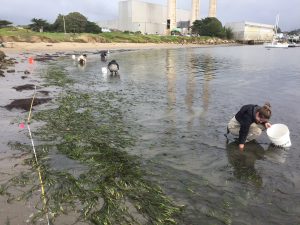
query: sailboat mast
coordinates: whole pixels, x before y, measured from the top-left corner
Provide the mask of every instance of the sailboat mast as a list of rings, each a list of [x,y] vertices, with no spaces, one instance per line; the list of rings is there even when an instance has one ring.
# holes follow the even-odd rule
[[[278,13],[276,17],[275,28],[275,35],[277,35],[278,25],[279,27],[278,23],[279,25],[279,15]]]

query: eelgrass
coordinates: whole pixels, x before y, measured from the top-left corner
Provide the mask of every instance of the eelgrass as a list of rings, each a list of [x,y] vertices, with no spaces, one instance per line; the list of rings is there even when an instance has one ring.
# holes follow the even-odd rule
[[[41,172],[45,188],[47,202],[45,207],[40,203],[35,206],[40,209],[32,219],[33,223],[44,216],[47,211],[53,221],[61,215],[76,212],[78,216],[77,220],[95,224],[177,224],[176,218],[180,213],[180,208],[175,204],[164,194],[159,186],[145,178],[146,172],[142,168],[138,157],[129,155],[124,149],[134,145],[135,141],[128,127],[135,125],[128,123],[122,112],[122,106],[125,101],[114,93],[106,92],[95,94],[67,91],[56,101],[58,108],[41,111],[33,115],[34,121],[42,121],[47,123],[33,134],[35,138],[44,143],[36,147],[40,166],[35,164],[34,156],[25,161],[34,169],[38,168]],[[28,173],[23,172],[19,177],[14,178],[1,188],[1,192],[8,194],[11,187],[30,187],[16,198],[30,199],[31,195],[40,189],[36,173],[32,172]],[[80,163],[84,169],[79,168],[78,176],[74,174],[63,166],[59,169],[51,168],[51,158],[56,152]],[[66,79],[65,74],[55,70],[54,76],[46,72],[47,81],[52,84],[63,84],[62,80]],[[26,149],[31,152],[30,146],[22,146],[18,149]],[[12,195],[11,200],[16,199]]]
[[[47,82],[43,85],[46,86],[55,86],[64,87],[68,84],[73,84],[73,80],[68,77],[65,70],[62,68],[58,66],[50,64],[42,73],[42,79],[43,77],[46,81]]]

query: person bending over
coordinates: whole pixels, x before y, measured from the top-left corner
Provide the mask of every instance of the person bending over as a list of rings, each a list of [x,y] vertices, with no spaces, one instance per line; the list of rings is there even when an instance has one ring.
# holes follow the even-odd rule
[[[118,75],[119,65],[116,61],[117,60],[113,60],[109,62],[108,66],[107,66],[112,75],[114,75],[112,74]]]
[[[83,66],[84,64],[85,66],[86,62],[87,55],[85,54],[81,55],[78,57],[78,63]]]
[[[272,126],[269,122],[272,112],[270,103],[266,102],[262,107],[257,105],[251,104],[246,105],[242,106],[235,116],[229,121],[227,128],[227,132],[232,134],[238,136],[239,147],[241,151],[244,149],[245,143],[255,139],[262,133],[262,131]]]

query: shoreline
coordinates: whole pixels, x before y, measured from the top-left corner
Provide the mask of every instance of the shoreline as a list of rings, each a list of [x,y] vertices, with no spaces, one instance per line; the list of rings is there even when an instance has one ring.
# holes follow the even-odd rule
[[[9,47],[1,48],[0,49],[2,51],[6,54],[12,54],[29,52],[38,53],[46,53],[67,52],[65,53],[90,51],[95,52],[103,50],[134,50],[151,49],[184,48],[198,48],[205,47],[228,46],[235,46],[239,45],[235,43],[227,44],[213,44],[209,45],[199,44],[185,44],[163,43],[89,43],[67,42],[52,43],[40,42],[35,43],[23,42],[9,42]]]

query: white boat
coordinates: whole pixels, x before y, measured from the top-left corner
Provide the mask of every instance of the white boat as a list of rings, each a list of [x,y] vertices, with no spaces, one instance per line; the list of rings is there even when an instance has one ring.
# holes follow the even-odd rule
[[[273,39],[273,40],[271,43],[267,43],[263,45],[267,48],[288,48],[289,46],[289,44],[287,43],[282,43],[277,41],[279,40]]]
[[[289,42],[289,47],[300,47],[300,44],[294,43],[296,42],[291,42],[290,44]]]
[[[277,38],[277,34],[279,19],[279,15],[277,15],[276,18],[276,20],[274,28],[275,33],[273,39],[271,43],[266,43],[263,45],[267,48],[288,48],[289,46],[289,44],[287,43],[283,43],[278,41]]]

